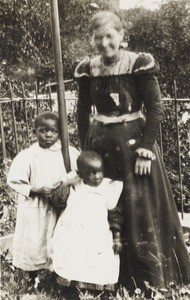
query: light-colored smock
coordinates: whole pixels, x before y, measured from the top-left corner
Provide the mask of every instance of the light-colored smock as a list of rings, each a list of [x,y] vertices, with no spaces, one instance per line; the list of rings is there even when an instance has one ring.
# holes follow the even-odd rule
[[[13,242],[13,265],[24,270],[29,271],[50,267],[51,243],[53,232],[57,219],[55,211],[52,208],[42,197],[37,196],[33,197],[29,197],[31,187],[41,188],[42,187],[52,188],[57,182],[66,180],[66,172],[61,151],[61,144],[57,141],[54,145],[47,149],[41,148],[38,143],[35,143],[27,149],[20,152],[14,159],[10,168],[7,180],[10,187],[18,193],[18,202],[16,226]],[[69,147],[72,169],[76,171],[76,160],[79,154],[79,153],[74,147]]]
[[[66,208],[60,216],[55,229],[53,239],[53,253],[54,251],[53,265],[54,271],[63,278],[69,281],[75,281],[100,285],[113,284],[117,283],[119,271],[119,256],[114,254],[113,247],[113,240],[108,221],[108,211],[115,207],[122,190],[123,184],[121,181],[113,181],[106,177],[98,187],[92,187],[81,182],[71,189]]]

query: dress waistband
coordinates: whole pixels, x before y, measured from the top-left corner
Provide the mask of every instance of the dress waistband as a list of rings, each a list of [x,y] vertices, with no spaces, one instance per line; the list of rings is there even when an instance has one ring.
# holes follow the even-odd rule
[[[118,123],[127,122],[133,121],[139,118],[143,118],[144,117],[141,111],[140,110],[130,114],[125,114],[118,116],[109,116],[98,114],[94,115],[92,119],[103,123],[106,124]]]

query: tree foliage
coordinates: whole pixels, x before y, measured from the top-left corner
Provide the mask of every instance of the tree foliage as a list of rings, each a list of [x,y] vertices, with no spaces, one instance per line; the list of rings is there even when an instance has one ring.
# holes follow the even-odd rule
[[[188,0],[170,0],[161,6],[159,10],[151,11],[141,8],[119,11],[117,6],[119,1],[115,0],[110,1],[102,0],[97,0],[93,2],[89,0],[58,0],[59,9],[61,40],[63,59],[64,75],[65,79],[72,78],[74,69],[78,61],[85,56],[93,53],[91,48],[88,27],[89,20],[96,11],[103,10],[108,10],[113,11],[120,15],[126,33],[125,37],[129,44],[129,48],[136,51],[147,51],[152,53],[158,60],[161,66],[160,84],[164,95],[173,95],[172,84],[174,77],[178,84],[178,97],[187,97],[190,93],[189,78],[190,80],[190,61],[189,57],[190,49],[190,9]],[[45,79],[54,79],[53,53],[50,18],[50,2],[46,0],[37,1],[33,0],[0,0],[1,29],[0,33],[1,45],[1,61],[7,62],[4,70],[6,74],[13,74],[25,80],[32,78],[40,80]]]
[[[31,1],[23,0],[0,0],[1,29],[0,35],[1,41],[1,61],[4,61],[4,70],[7,76],[12,75],[26,81],[32,78],[38,78],[52,76],[53,64],[52,44],[49,5],[48,1],[43,0],[41,1],[29,0]]]
[[[124,12],[122,16],[126,28],[128,24],[128,33],[129,45],[132,50],[143,51],[152,53],[159,62],[161,67],[160,77],[159,79],[164,97],[168,95],[173,96],[173,80],[177,80],[178,90],[178,96],[183,98],[190,96],[190,88],[189,84],[190,78],[190,61],[188,53],[190,52],[190,7],[188,0],[171,0],[162,5],[159,10],[153,11],[148,11],[144,9],[136,9]]]
[[[53,51],[52,42],[50,14],[51,12],[49,0],[34,1],[36,0],[0,0],[1,32],[0,30],[1,47],[1,61],[5,63],[1,67],[7,76],[12,74],[20,78],[25,81],[32,79],[46,80],[54,78]],[[78,59],[84,55],[84,53],[90,51],[88,46],[89,38],[86,30],[89,19],[99,6],[100,9],[110,9],[114,6],[115,0],[107,2],[104,0],[97,0],[95,4],[88,0],[73,0],[71,1],[63,0],[58,1],[59,6],[60,26],[64,73],[65,78],[72,78],[74,68]]]

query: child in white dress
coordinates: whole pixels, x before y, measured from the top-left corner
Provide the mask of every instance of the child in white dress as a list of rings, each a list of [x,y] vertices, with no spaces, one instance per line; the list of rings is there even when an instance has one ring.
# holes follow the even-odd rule
[[[57,219],[56,212],[50,204],[48,197],[51,197],[52,191],[58,182],[66,180],[66,171],[62,155],[60,142],[58,141],[59,135],[59,120],[57,115],[51,112],[44,112],[37,116],[35,120],[35,131],[38,141],[32,145],[27,149],[21,151],[14,159],[10,168],[7,180],[9,186],[18,193],[18,202],[16,226],[13,242],[13,266],[29,272],[29,278],[33,284],[37,275],[36,271],[45,268],[50,268],[51,244],[51,240]],[[71,161],[71,168],[75,171],[77,167],[76,162],[79,152],[74,148],[70,146],[69,149]]]
[[[76,180],[76,183],[70,187],[70,194],[67,200],[67,204],[66,208],[61,214],[56,225],[53,238],[53,267],[55,272],[59,275],[58,282],[64,286],[76,286],[80,288],[94,290],[114,290],[116,284],[118,280],[119,270],[119,252],[121,248],[120,238],[120,233],[116,231],[112,234],[108,220],[108,211],[113,209],[117,203],[124,184],[120,181],[115,181],[103,177],[103,163],[101,157],[97,153],[90,151],[85,151],[77,158],[78,171],[81,181]],[[63,184],[66,188],[67,183]]]

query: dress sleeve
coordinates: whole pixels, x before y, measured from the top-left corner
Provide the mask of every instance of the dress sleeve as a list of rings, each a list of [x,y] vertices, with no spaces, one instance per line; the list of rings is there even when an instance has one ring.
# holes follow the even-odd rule
[[[27,150],[23,150],[25,151],[20,152],[14,159],[11,165],[7,178],[7,183],[14,191],[27,197],[29,197],[30,191],[32,186],[31,186],[29,181],[30,175],[30,168],[29,157],[27,153]]]
[[[90,116],[91,112],[92,102],[90,91],[90,81],[91,83],[90,74],[90,61],[88,57],[87,59],[83,60],[77,67],[74,75],[78,82],[79,88],[78,100],[77,105],[77,122],[81,147],[83,150],[85,140],[88,130],[90,123]]]
[[[111,231],[112,230],[121,231],[125,222],[125,214],[124,216],[125,207],[122,195],[121,196],[117,204],[113,209],[108,211],[108,218]]]
[[[161,95],[159,85],[157,80],[156,75],[159,71],[159,66],[157,62],[156,62],[151,54],[140,54],[135,63],[133,72],[136,78],[136,82],[139,95],[142,99],[145,108],[146,120],[143,134],[143,138],[141,147],[145,149],[151,150],[155,142],[157,133],[159,128],[159,125],[163,118],[163,110],[161,100]]]
[[[123,183],[122,181],[110,180],[108,184],[108,188],[106,189],[107,205],[107,209],[110,210],[114,209],[116,206],[118,202],[118,200],[121,194],[123,187]]]

